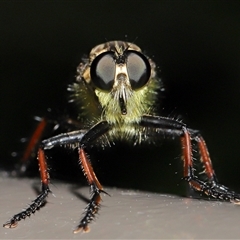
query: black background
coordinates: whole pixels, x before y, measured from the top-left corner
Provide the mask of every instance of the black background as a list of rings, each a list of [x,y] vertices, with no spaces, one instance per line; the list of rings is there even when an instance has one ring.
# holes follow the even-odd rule
[[[82,54],[87,53],[94,46],[107,40],[124,40],[133,41],[148,53],[155,61],[161,71],[160,75],[167,90],[163,99],[164,115],[174,117],[181,116],[188,125],[201,131],[208,145],[217,175],[221,182],[240,191],[240,152],[239,148],[240,122],[240,9],[240,1],[103,1],[88,1],[0,1],[0,87],[1,91],[0,106],[0,140],[1,168],[11,165],[18,160],[10,157],[12,151],[20,151],[23,147],[18,140],[22,137],[29,136],[36,124],[31,118],[36,115],[44,116],[47,108],[60,108],[67,100],[66,85],[73,80],[76,67],[80,61]],[[168,143],[149,148],[146,146],[133,148],[128,145],[119,145],[103,151],[94,150],[94,165],[102,183],[122,187],[131,187],[157,191],[179,191],[177,184],[180,180],[182,169],[180,156],[181,150],[177,143]],[[66,168],[66,175],[73,176],[78,170],[68,158],[55,159],[56,164],[73,165],[73,170]]]

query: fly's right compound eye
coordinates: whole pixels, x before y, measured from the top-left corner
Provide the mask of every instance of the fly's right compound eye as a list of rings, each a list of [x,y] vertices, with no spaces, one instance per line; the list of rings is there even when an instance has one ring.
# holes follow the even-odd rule
[[[112,89],[114,81],[115,74],[116,64],[114,60],[114,53],[112,52],[105,52],[96,57],[92,62],[90,72],[91,78],[93,82],[96,87],[102,90],[109,91]]]

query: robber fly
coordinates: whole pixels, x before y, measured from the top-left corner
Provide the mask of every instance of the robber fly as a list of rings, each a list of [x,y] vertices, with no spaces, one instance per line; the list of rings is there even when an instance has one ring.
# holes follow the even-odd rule
[[[198,130],[191,129],[179,120],[156,115],[156,102],[161,87],[161,82],[156,73],[156,66],[152,59],[145,55],[138,46],[132,43],[121,41],[111,41],[96,46],[91,51],[87,59],[83,59],[77,68],[77,74],[76,81],[69,88],[73,102],[77,104],[79,111],[79,119],[71,123],[76,126],[74,131],[63,133],[47,139],[41,140],[38,147],[38,159],[41,178],[42,190],[35,200],[23,211],[15,215],[7,222],[3,226],[7,228],[15,228],[19,221],[31,215],[42,206],[50,192],[49,184],[50,180],[45,150],[58,146],[69,146],[78,150],[78,157],[83,172],[90,186],[91,196],[83,215],[74,233],[89,231],[89,224],[94,218],[100,207],[101,195],[104,191],[93,170],[87,152],[87,147],[99,144],[104,146],[117,139],[131,141],[135,144],[143,142],[150,142],[152,138],[158,139],[163,135],[170,135],[174,137],[179,137],[182,147],[183,169],[183,177],[193,189],[210,197],[217,199],[230,201],[240,205],[240,195],[221,185],[217,181],[205,141]],[[193,168],[192,146],[193,142],[197,146],[200,158],[200,162],[203,166],[207,180],[203,181],[196,174]],[[34,146],[47,124],[47,120],[43,118],[40,122],[24,154],[24,159],[28,159]],[[78,127],[77,121],[81,123],[82,128]]]

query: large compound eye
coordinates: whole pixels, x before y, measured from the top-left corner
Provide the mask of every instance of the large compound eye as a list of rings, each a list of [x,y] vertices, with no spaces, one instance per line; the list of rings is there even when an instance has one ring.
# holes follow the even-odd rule
[[[115,72],[115,68],[114,53],[112,52],[105,52],[96,57],[93,61],[91,65],[90,74],[93,82],[96,87],[102,90],[110,91],[112,88],[114,82]]]
[[[127,66],[128,74],[132,89],[137,89],[142,87],[148,82],[149,78],[150,78],[151,70],[150,64],[148,60],[144,55],[139,52],[133,51],[128,51],[127,56]]]

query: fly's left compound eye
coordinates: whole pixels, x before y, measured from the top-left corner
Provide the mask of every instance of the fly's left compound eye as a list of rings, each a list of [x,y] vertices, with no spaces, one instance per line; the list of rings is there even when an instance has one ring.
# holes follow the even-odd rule
[[[148,81],[150,77],[151,71],[151,67],[149,62],[147,58],[142,54],[138,52],[134,51],[128,51],[127,56],[127,68],[128,74],[132,89],[138,89],[144,86]]]
[[[91,78],[93,82],[96,87],[102,90],[109,91],[111,90],[114,82],[115,72],[116,67],[114,59],[114,53],[112,52],[105,52],[96,57],[92,62],[90,72]]]

